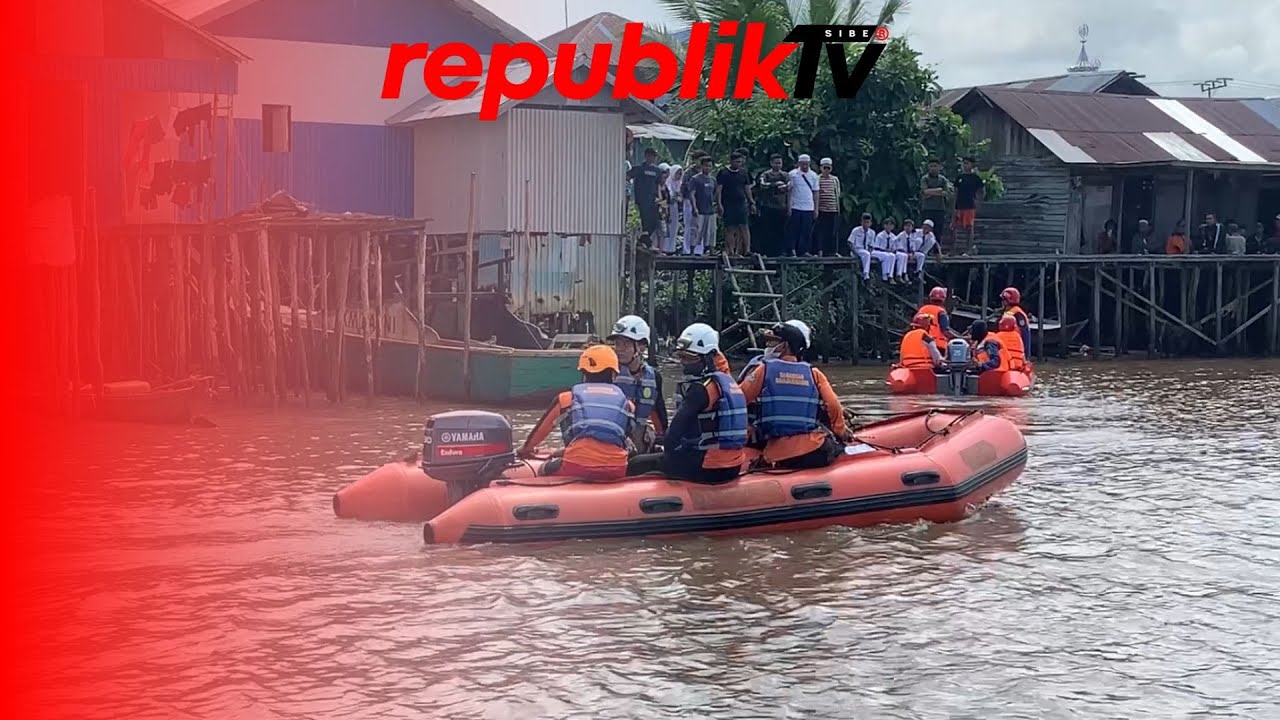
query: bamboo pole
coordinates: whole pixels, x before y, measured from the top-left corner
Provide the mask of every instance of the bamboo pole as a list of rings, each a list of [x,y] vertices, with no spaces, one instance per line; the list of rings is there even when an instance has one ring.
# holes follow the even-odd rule
[[[228,257],[220,248],[221,242],[220,238],[214,238],[213,244],[216,249],[216,261],[214,265],[216,294],[215,301],[218,309],[224,355],[223,367],[233,394],[238,398],[245,395],[243,376],[239,368],[239,355],[237,351],[240,346],[234,339],[235,326],[232,321],[234,317],[234,290],[229,278],[230,274]]]
[[[426,335],[425,312],[425,304],[427,237],[426,230],[424,229],[418,234],[417,251],[416,300],[418,335],[418,348],[415,375],[415,399],[421,400],[423,396],[421,384],[425,362],[425,339]]]
[[[345,320],[349,290],[350,271],[352,250],[349,233],[339,235],[334,248],[336,269],[335,278],[337,297],[337,305],[334,323],[334,336],[331,346],[331,388],[329,392],[330,402],[342,402],[345,397],[345,389],[343,381],[343,359],[346,327]]]
[[[247,306],[247,299],[245,293],[245,271],[241,248],[241,239],[238,233],[232,233],[227,236],[230,252],[231,280],[229,291],[231,296],[232,322],[237,371],[240,377],[243,394],[247,396],[255,392],[257,387],[256,378],[252,371]]]
[[[219,364],[217,333],[219,324],[216,315],[215,288],[215,273],[213,239],[207,229],[202,232],[201,245],[201,289],[200,293],[204,325],[203,330],[205,354],[204,374],[212,375]]]
[[[285,260],[278,248],[280,244],[273,251],[268,237],[269,263],[269,272],[270,280],[268,287],[270,294],[269,306],[270,310],[272,332],[278,354],[278,360],[274,364],[278,380],[278,395],[281,400],[287,400],[287,391],[289,384],[288,369],[291,350],[286,338],[280,309],[285,305],[281,283],[281,277],[285,271]]]
[[[377,237],[374,241],[373,249],[375,293],[374,302],[374,342],[372,367],[374,392],[377,392],[377,384],[380,379],[377,369],[377,361],[380,355],[384,312],[383,257],[383,237]]]
[[[324,365],[325,352],[330,346],[329,335],[331,324],[329,309],[329,280],[333,274],[330,270],[329,257],[329,248],[332,243],[330,235],[325,234],[320,237],[319,267],[320,273],[320,278],[318,286],[320,293],[320,325],[323,331],[318,340],[321,349],[316,352],[317,370],[317,377],[326,377]],[[326,387],[326,395],[332,403],[334,396],[330,388]],[[332,383],[332,377],[328,377],[328,383]]]
[[[89,283],[89,314],[88,318],[91,356],[93,365],[94,384],[100,394],[105,377],[105,372],[102,354],[102,312],[101,289],[102,255],[99,239],[95,188],[91,187],[86,191],[85,210],[85,232],[86,260],[90,264]]]
[[[280,305],[274,303],[273,278],[268,230],[264,227],[258,230],[258,279],[262,300],[269,306],[261,310],[265,350],[265,359],[264,366],[267,385],[267,391],[270,396],[273,410],[279,407],[279,397],[277,383],[278,365],[276,337],[276,328]]]
[[[1157,317],[1154,310],[1148,310],[1147,314],[1148,322],[1148,329],[1147,350],[1149,359],[1154,359],[1156,355],[1156,335]],[[1148,301],[1151,308],[1158,307],[1157,296],[1157,289],[1156,266],[1154,262],[1149,262],[1147,272],[1149,284],[1147,289],[1148,293]]]
[[[370,285],[369,280],[372,237],[370,233],[366,231],[361,233],[360,240],[360,297],[363,320],[361,328],[365,354],[367,404],[371,407],[374,403],[374,382],[372,338],[372,315],[370,299]]]
[[[476,172],[471,172],[468,206],[468,229],[466,238],[464,292],[463,345],[463,368],[464,396],[467,400],[471,400],[471,338],[474,260],[475,204]]]
[[[1047,288],[1045,282],[1046,267],[1043,262],[1038,265],[1038,283],[1039,287],[1038,298],[1037,327],[1037,336],[1038,348],[1037,359],[1043,363],[1046,351],[1044,333],[1045,311],[1045,297],[1047,293]]]
[[[307,293],[306,298],[306,330],[299,347],[301,358],[301,367],[304,407],[310,408],[311,387],[310,372],[311,353],[309,351],[313,338],[313,317],[315,306],[314,299],[315,291],[312,261],[312,254],[313,236],[308,235],[305,239],[305,276]]]
[[[285,248],[288,255],[288,263],[287,274],[289,282],[290,302],[290,320],[292,360],[294,371],[295,387],[302,395],[306,395],[306,388],[301,379],[305,373],[305,355],[302,351],[301,303],[299,289],[299,256],[301,252],[301,241],[297,232],[290,232],[287,237]]]

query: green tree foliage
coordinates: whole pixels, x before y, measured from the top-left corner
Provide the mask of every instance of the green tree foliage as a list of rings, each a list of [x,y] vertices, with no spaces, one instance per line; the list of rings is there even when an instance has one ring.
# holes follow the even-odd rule
[[[723,163],[734,149],[746,149],[753,172],[767,166],[770,154],[779,153],[791,158],[806,152],[816,161],[823,156],[832,157],[845,192],[842,202],[846,218],[868,210],[875,216],[913,217],[918,214],[920,176],[929,157],[939,157],[949,178],[959,172],[960,159],[967,155],[984,156],[985,142],[974,142],[969,129],[950,109],[929,107],[939,92],[935,71],[920,64],[920,55],[902,38],[892,39],[856,98],[848,100],[837,98],[827,63],[821,62],[813,100],[755,98],[749,101],[700,99],[678,103],[672,110],[673,121],[694,126],[704,138],[702,147]],[[722,20],[765,21],[772,25],[765,42],[779,42],[795,24],[859,23],[870,16],[864,3],[842,0],[663,0],[680,22],[701,22]],[[892,0],[883,6],[876,20],[884,25],[905,9],[907,2]],[[1003,185],[992,171],[983,171],[989,201],[998,197]],[[796,52],[778,74],[783,87],[794,86]],[[845,45],[850,69],[866,45]]]

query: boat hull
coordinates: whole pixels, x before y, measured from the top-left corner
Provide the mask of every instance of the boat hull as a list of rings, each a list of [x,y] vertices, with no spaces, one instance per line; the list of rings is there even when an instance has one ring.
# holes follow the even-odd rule
[[[1004,397],[1022,397],[1031,392],[1035,385],[1035,375],[1034,368],[1029,367],[1024,370],[989,371],[977,376],[966,376],[958,383],[951,373],[939,373],[929,369],[911,369],[903,367],[894,367],[890,371],[887,381],[891,393],[901,395],[928,395],[932,394]]]
[[[120,395],[102,394],[94,399],[93,416],[100,420],[116,422],[129,422],[149,424],[169,424],[182,425],[191,423],[194,414],[193,405],[195,397],[195,387],[188,387],[171,390],[154,390],[142,393]]]
[[[1024,437],[1010,421],[978,412],[932,411],[888,420],[858,429],[858,455],[844,455],[828,468],[787,472],[751,472],[730,483],[715,486],[671,480],[660,475],[644,475],[611,483],[495,484],[470,495],[424,524],[424,541],[430,544],[542,542],[575,539],[749,534],[800,530],[835,525],[856,527],[923,521],[944,523],[962,520],[1016,480],[1025,465],[1027,453]]]

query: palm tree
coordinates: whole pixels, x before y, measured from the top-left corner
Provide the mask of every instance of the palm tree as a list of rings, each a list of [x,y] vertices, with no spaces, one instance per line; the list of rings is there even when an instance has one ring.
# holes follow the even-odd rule
[[[680,25],[727,20],[765,23],[767,27],[763,45],[765,53],[784,40],[788,33],[797,25],[865,25],[870,12],[864,0],[658,0]],[[672,111],[673,119],[696,125],[721,103],[734,101],[699,98],[694,100],[678,101]],[[876,18],[875,25],[887,25],[907,9],[911,0],[885,0]],[[675,51],[678,57],[685,57],[685,43],[664,27],[658,26],[654,34]],[[709,68],[709,58],[703,72],[705,81]],[[789,61],[795,63],[794,55]]]

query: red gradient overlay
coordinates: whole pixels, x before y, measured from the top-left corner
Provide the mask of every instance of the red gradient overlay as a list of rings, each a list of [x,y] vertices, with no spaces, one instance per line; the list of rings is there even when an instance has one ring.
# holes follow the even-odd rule
[[[69,449],[90,426],[47,418],[48,398],[38,396],[53,369],[66,362],[70,330],[52,297],[58,283],[69,283],[72,270],[31,263],[48,248],[34,247],[28,225],[30,200],[40,192],[55,188],[83,199],[85,144],[82,122],[93,122],[83,109],[83,96],[70,91],[42,58],[59,53],[87,33],[94,14],[83,5],[56,0],[19,0],[5,4],[1,33],[4,111],[0,111],[4,149],[3,221],[6,226],[0,270],[3,380],[0,396],[2,411],[3,474],[6,492],[0,529],[5,539],[4,627],[3,715],[10,718],[102,717],[101,709],[64,701],[66,686],[54,679],[70,667],[122,649],[87,643],[67,642],[68,600],[77,597],[76,576],[83,568],[83,551],[90,549],[78,536],[52,537],[48,523],[64,490],[91,480],[58,470],[57,455]]]

